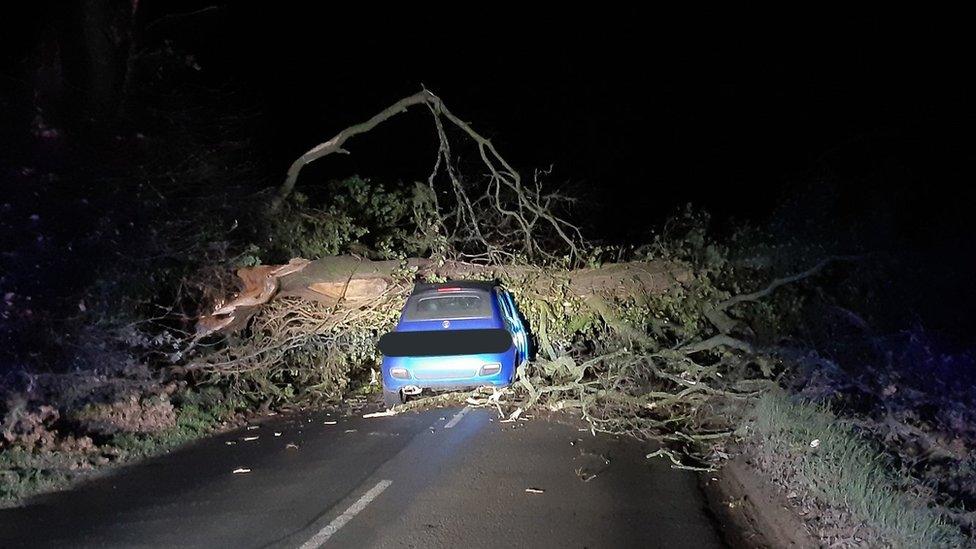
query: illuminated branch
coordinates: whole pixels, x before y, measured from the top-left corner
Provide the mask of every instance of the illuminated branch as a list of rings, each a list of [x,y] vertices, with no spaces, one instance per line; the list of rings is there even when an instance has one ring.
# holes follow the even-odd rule
[[[775,290],[784,285],[800,281],[818,274],[829,264],[835,261],[856,259],[856,257],[848,256],[832,256],[823,259],[812,267],[802,272],[789,276],[776,279],[760,290],[753,292],[734,296],[717,304],[705,313],[705,317],[718,329],[721,334],[727,334],[737,323],[725,312],[730,308],[740,303],[757,301],[771,295]]]
[[[585,242],[578,228],[553,213],[550,206],[564,197],[557,194],[543,194],[537,179],[533,188],[526,187],[517,171],[504,159],[491,142],[450,111],[439,97],[426,89],[398,101],[365,122],[346,128],[329,140],[314,147],[295,160],[289,168],[286,178],[269,204],[269,212],[277,212],[293,191],[302,168],[311,162],[334,153],[349,154],[344,145],[348,139],[371,130],[380,124],[416,105],[426,105],[432,114],[439,142],[437,157],[427,184],[435,191],[435,176],[443,169],[451,183],[456,201],[456,209],[450,212],[441,211],[434,195],[442,229],[452,241],[477,245],[478,251],[465,250],[461,255],[469,259],[480,259],[495,263],[514,259],[517,252],[522,252],[530,260],[538,259],[555,260],[567,255],[570,264],[577,264],[581,256],[581,247]],[[442,119],[449,122],[475,143],[482,161],[488,171],[488,181],[479,192],[471,194],[471,185],[464,182],[452,165],[451,149]],[[564,254],[539,241],[540,234],[547,227],[554,239],[567,249]],[[453,220],[453,231],[446,227],[447,220]],[[514,230],[505,228],[506,220],[515,226]]]

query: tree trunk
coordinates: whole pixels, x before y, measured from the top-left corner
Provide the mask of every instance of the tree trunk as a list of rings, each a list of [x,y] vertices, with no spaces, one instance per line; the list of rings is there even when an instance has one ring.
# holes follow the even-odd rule
[[[244,289],[227,303],[218,303],[213,312],[200,318],[197,327],[197,338],[219,331],[230,331],[242,326],[263,304],[278,297],[295,297],[332,307],[341,303],[351,307],[374,300],[403,282],[401,261],[372,261],[352,256],[333,256],[311,261],[295,258],[287,265],[243,268],[238,271]],[[676,285],[689,281],[692,275],[686,267],[662,261],[620,263],[567,271],[520,265],[488,266],[455,261],[437,262],[425,259],[411,258],[405,263],[408,268],[415,271],[416,279],[445,279],[518,280],[528,282],[524,287],[544,299],[553,294],[553,287],[565,285],[567,294],[581,298],[608,293],[620,298],[663,294]]]

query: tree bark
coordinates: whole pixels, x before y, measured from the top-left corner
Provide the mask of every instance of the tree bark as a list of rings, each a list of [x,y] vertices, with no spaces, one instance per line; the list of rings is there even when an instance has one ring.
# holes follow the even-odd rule
[[[311,261],[295,259],[287,265],[246,268],[237,271],[245,289],[225,303],[218,303],[210,314],[204,315],[198,321],[197,338],[219,331],[231,331],[239,327],[266,302],[281,297],[294,297],[332,307],[341,302],[351,307],[377,299],[394,287],[403,264],[398,260],[372,261],[352,256],[334,256]],[[490,266],[454,261],[441,262],[413,257],[407,261],[407,268],[416,269],[417,278],[434,277],[448,280],[481,279],[510,280],[515,279],[531,281],[526,289],[546,299],[553,294],[553,286],[565,283],[569,295],[584,298],[609,294],[621,298],[663,294],[673,287],[689,281],[692,275],[686,267],[663,261],[635,262],[608,264],[598,267],[563,271],[516,265]]]

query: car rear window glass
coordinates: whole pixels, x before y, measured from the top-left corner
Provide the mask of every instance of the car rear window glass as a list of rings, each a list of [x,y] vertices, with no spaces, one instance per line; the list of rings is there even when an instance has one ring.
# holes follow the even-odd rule
[[[406,319],[411,320],[431,320],[469,318],[479,318],[492,316],[489,301],[478,294],[456,294],[451,295],[417,296],[411,298],[412,303],[407,309]]]

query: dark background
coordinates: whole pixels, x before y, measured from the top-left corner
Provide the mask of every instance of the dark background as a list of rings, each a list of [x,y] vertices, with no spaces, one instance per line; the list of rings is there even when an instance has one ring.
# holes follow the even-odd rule
[[[689,13],[602,10],[527,12],[524,8],[418,16],[413,11],[343,15],[303,10],[304,16],[241,7],[220,15],[221,37],[190,31],[187,40],[200,40],[201,63],[259,93],[267,109],[269,141],[282,166],[308,146],[424,85],[440,94],[455,111],[492,137],[517,166],[528,169],[555,164],[552,183],[573,182],[606,217],[596,229],[608,237],[634,236],[689,201],[722,218],[763,219],[796,185],[826,180],[843,183],[839,200],[850,203],[847,213],[853,216],[872,207],[870,200],[882,189],[896,196],[899,227],[910,232],[944,216],[964,217],[957,199],[974,159],[968,133],[974,119],[964,43],[951,20],[898,19],[880,14],[861,14]],[[423,124],[395,121],[401,139],[376,138],[377,145],[354,145],[359,168],[402,177],[429,168],[429,156],[415,153],[409,143],[433,137]]]
[[[139,20],[151,40],[167,40],[194,54],[201,67],[198,84],[242,89],[263,115],[258,147],[280,174],[299,152],[424,85],[442,96],[451,108],[493,139],[514,164],[526,170],[554,165],[552,184],[570,183],[614,223],[596,227],[602,235],[618,239],[641,232],[690,201],[720,218],[763,219],[797,182],[840,181],[853,215],[868,208],[879,186],[898,196],[899,225],[909,232],[946,215],[959,218],[958,187],[966,187],[972,159],[969,42],[954,17],[881,12],[779,13],[765,10],[670,12],[653,9],[564,10],[502,6],[464,10],[406,7],[351,10],[317,4],[237,2],[214,5],[204,2],[142,2]],[[424,123],[397,120],[382,134],[353,144],[353,158],[327,161],[317,169],[324,178],[352,171],[389,178],[408,179],[424,175],[431,160],[423,148],[434,136]],[[6,84],[23,83],[25,62],[40,39],[54,32],[79,34],[77,14],[67,7],[41,4],[8,36]]]
[[[130,2],[80,1],[64,3],[36,2],[7,20],[3,34],[0,150],[5,198],[0,221],[5,236],[4,288],[37,295],[50,283],[32,273],[48,267],[80,273],[97,270],[95,255],[59,265],[74,234],[103,234],[89,229],[109,217],[126,219],[118,239],[142,237],[151,227],[139,226],[140,210],[131,203],[137,191],[106,184],[101,168],[169,147],[164,132],[144,122],[162,103],[207,127],[217,111],[247,113],[247,192],[277,186],[290,162],[303,151],[424,86],[439,94],[456,114],[475,125],[524,174],[553,165],[546,183],[580,199],[573,213],[593,240],[638,245],[688,202],[712,214],[715,235],[726,235],[742,222],[775,229],[781,239],[855,240],[858,251],[897,253],[917,271],[900,285],[925,291],[926,318],[955,326],[969,317],[944,302],[976,303],[968,278],[974,267],[973,170],[972,41],[959,14],[925,14],[870,10],[776,12],[765,9],[670,11],[594,5],[575,10],[493,4],[454,10],[429,5],[354,9],[316,3],[141,1],[133,20]],[[383,182],[425,179],[434,158],[435,135],[425,112],[404,115],[347,144],[353,155],[325,159],[305,169],[298,186],[357,173]],[[160,81],[171,87],[177,79],[183,96],[161,86],[156,94],[116,94],[100,104],[91,100],[93,88],[122,89],[119,70],[99,72],[98,40],[146,51],[165,47],[186,59],[185,71]],[[194,98],[192,90],[221,90],[234,100],[216,106]],[[472,149],[457,146],[459,165],[466,173],[481,173]],[[100,193],[100,210],[88,213],[75,202]],[[151,92],[156,85],[150,62],[136,80]],[[59,131],[58,138],[37,137],[37,118]],[[218,172],[238,161],[214,156],[212,168]]]

